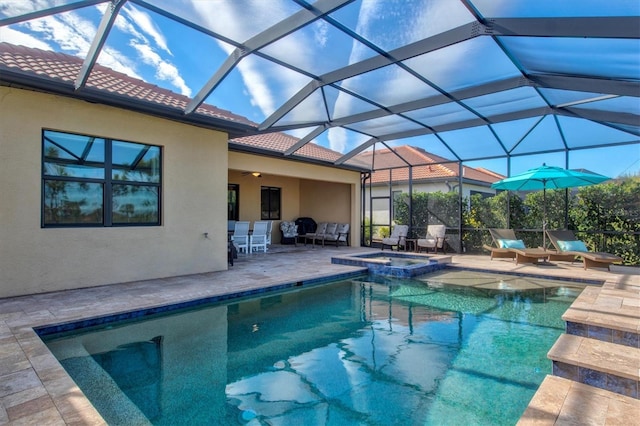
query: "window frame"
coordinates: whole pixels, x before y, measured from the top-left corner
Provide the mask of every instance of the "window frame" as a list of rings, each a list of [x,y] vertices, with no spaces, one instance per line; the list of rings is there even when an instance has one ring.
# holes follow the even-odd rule
[[[281,213],[282,201],[282,189],[279,187],[265,186],[261,186],[260,208],[260,212],[261,220],[281,220],[282,212]],[[271,205],[272,196],[270,195],[273,193],[277,193],[278,204],[277,209],[277,214],[273,214],[274,211]],[[261,207],[265,204],[263,198],[264,191],[268,191],[269,195],[267,205],[268,203],[267,215],[264,214],[265,210]]]
[[[163,146],[145,143],[65,131],[47,128],[42,128],[41,136],[41,228],[93,228],[116,227],[139,227],[162,226],[163,160]],[[46,165],[51,162],[45,149],[46,137],[48,132],[53,132],[61,134],[86,138],[102,139],[104,143],[103,162],[101,163],[104,173],[103,178],[74,176],[69,176],[50,174],[46,173]],[[66,182],[78,184],[97,184],[102,186],[101,222],[53,223],[47,221],[47,203],[46,194],[48,182]],[[157,181],[121,180],[113,176],[113,170],[122,168],[120,164],[114,164],[112,156],[115,143],[122,144],[140,145],[146,148],[158,148],[157,172],[158,176]],[[157,215],[156,220],[148,222],[114,222],[114,198],[117,194],[114,190],[114,186],[126,187],[154,188],[157,195],[157,203],[156,207]]]
[[[240,184],[228,183],[228,195],[227,199],[228,211],[228,220],[232,220],[239,221],[239,200],[240,196],[239,194],[240,188]],[[235,198],[233,202],[229,199],[231,191],[235,194]]]

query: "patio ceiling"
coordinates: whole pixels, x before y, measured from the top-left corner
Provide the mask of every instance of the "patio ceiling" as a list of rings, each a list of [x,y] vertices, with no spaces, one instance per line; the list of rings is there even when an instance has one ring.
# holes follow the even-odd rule
[[[209,125],[229,132],[231,138],[282,131],[300,139],[284,148],[279,155],[298,157],[302,148],[311,142],[340,153],[331,164],[361,166],[353,157],[379,143],[387,148],[412,143],[456,162],[636,144],[640,144],[640,3],[635,0],[361,0],[320,0],[313,3],[301,0],[32,0],[0,0],[0,40],[78,56],[83,64],[74,76],[73,92],[80,98],[97,63],[188,97],[179,112],[187,120],[206,104],[249,118],[246,122],[209,117]],[[31,79],[29,85],[53,88],[50,80]],[[0,72],[0,81],[11,83],[16,76]]]

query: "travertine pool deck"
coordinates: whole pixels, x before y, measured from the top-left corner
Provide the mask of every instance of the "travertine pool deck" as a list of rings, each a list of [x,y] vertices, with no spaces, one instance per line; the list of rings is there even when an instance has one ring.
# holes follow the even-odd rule
[[[110,285],[92,288],[0,299],[0,424],[24,425],[100,425],[104,421],[34,332],[33,327],[55,324],[240,292],[356,271],[359,267],[331,264],[331,256],[365,252],[372,249],[347,247],[276,247],[266,254],[241,255],[233,267],[226,271]],[[494,271],[541,275],[558,278],[603,281],[602,291],[583,299],[574,314],[588,316],[593,323],[621,321],[631,330],[640,331],[640,268],[612,266],[611,270],[583,270],[582,263],[557,262],[552,265],[517,265],[511,260],[490,260],[488,255],[453,255],[451,266],[473,268]],[[568,381],[560,378],[549,376],[532,402],[522,424],[591,424],[632,424],[627,416],[640,410],[639,400],[617,404],[618,397]],[[607,415],[583,409],[582,403],[602,407],[607,400],[610,408]]]

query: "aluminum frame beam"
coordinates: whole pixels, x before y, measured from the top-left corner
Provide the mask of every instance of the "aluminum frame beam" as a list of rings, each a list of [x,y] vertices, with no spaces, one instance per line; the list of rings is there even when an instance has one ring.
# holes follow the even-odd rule
[[[123,7],[127,0],[115,0],[111,2],[111,7],[106,8],[98,29],[76,79],[74,84],[75,90],[79,90],[83,88],[86,83],[91,71],[97,60],[98,56],[115,21],[121,8]]]
[[[620,17],[564,17],[542,18],[485,18],[488,33],[495,36],[555,37],[596,38],[618,38],[623,39],[640,37],[640,28],[637,17],[628,16]]]
[[[313,6],[313,10],[305,9],[301,10],[251,38],[242,44],[242,47],[237,47],[219,68],[191,100],[185,109],[185,114],[190,114],[201,105],[210,94],[242,59],[246,56],[258,50],[283,38],[314,21],[354,0],[318,0]]]

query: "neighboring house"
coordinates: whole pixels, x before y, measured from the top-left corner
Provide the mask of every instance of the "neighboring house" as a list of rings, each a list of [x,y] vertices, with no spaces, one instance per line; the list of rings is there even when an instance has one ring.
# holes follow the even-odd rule
[[[365,180],[365,211],[368,218],[371,209],[369,201],[371,197],[382,201],[373,203],[373,224],[388,224],[393,216],[389,209],[389,200],[398,193],[409,193],[409,177],[411,172],[412,187],[412,192],[460,192],[460,183],[462,183],[462,194],[464,198],[478,193],[490,196],[496,193],[490,184],[506,177],[487,169],[462,166],[462,179],[460,179],[460,168],[458,163],[430,153],[419,147],[406,145],[393,148],[394,152],[388,149],[369,151],[360,154],[355,158],[360,162],[372,165],[376,170],[371,175],[370,182]],[[412,164],[411,171],[408,165]]]
[[[274,222],[273,244],[279,243],[278,222],[308,216],[320,221],[359,223],[361,211],[361,169],[331,166],[330,162],[341,154],[310,143],[286,159],[282,151],[298,141],[284,134],[248,135],[246,129],[254,124],[242,116],[204,104],[191,114],[181,112],[190,99],[95,64],[84,87],[77,91],[73,84],[83,63],[80,58],[0,42],[0,293],[0,297],[12,296],[222,270],[227,268],[227,230],[229,187],[235,188],[238,220],[259,221],[266,213]],[[359,244],[360,226],[351,226],[350,242]]]

